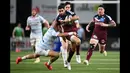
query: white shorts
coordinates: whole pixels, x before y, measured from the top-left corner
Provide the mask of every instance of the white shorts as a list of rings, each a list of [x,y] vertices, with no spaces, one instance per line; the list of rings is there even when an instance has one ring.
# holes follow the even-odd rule
[[[15,37],[14,41],[19,42],[17,41],[22,41],[22,37]]]
[[[48,54],[50,50],[50,48],[49,50],[50,46],[48,46],[41,41],[37,43],[36,44],[36,48],[35,46],[36,50],[35,53],[40,55],[47,56],[48,56]]]
[[[42,37],[43,36],[30,36],[30,40],[31,46],[35,46],[35,44],[39,42]]]

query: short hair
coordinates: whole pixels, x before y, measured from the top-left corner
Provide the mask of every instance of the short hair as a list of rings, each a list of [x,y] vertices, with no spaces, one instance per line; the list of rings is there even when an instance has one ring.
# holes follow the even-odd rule
[[[100,5],[97,7],[101,7],[105,9],[105,6],[104,5]]]
[[[64,10],[64,4],[60,4],[58,7],[58,9],[62,9],[63,8]]]
[[[70,2],[66,2],[65,5],[71,5],[71,3]]]

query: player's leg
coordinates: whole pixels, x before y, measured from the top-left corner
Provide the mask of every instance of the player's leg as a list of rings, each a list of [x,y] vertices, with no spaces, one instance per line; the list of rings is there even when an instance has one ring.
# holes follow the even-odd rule
[[[104,54],[104,56],[107,56],[107,53],[105,49],[106,45],[106,40],[105,39],[101,39],[101,41],[100,39],[98,44],[99,48],[99,52]]]
[[[80,39],[73,35],[69,37],[71,38],[70,39],[72,46],[72,47],[69,51],[69,55],[67,59],[68,67],[69,70],[71,70],[71,68],[70,63],[73,56],[75,52],[77,44],[78,45],[80,45],[80,41],[81,43]]]
[[[64,66],[65,67],[67,67],[66,60],[67,62],[67,52],[68,40],[65,38],[60,37],[60,41],[62,45],[60,48],[61,48],[61,52],[63,60]]]
[[[17,37],[15,38],[16,42],[16,50],[14,51],[19,52],[20,52],[20,42],[21,44],[20,40],[21,41],[19,37]]]
[[[44,63],[45,66],[50,70],[52,70],[52,68],[51,64],[56,61],[59,57],[59,52],[58,52],[51,50],[49,51],[47,56],[50,56],[50,60],[49,61]]]
[[[77,45],[76,48],[76,59],[77,63],[81,63],[80,50],[80,45]],[[81,38],[80,40],[82,40]]]
[[[69,55],[67,59],[67,67],[70,71],[71,69],[71,64],[70,63],[73,56],[75,52],[76,46],[76,44],[72,42],[71,41],[71,45],[68,45],[72,47],[69,49]],[[69,44],[70,44],[70,43],[69,42]]]
[[[38,36],[36,36],[35,39],[36,39],[34,43],[35,46],[34,47],[35,50],[36,48],[35,49],[36,43],[37,45],[42,37]],[[40,62],[40,58],[38,56],[34,62],[35,63],[39,63]]]
[[[29,54],[22,57],[18,57],[16,60],[16,64],[17,64],[22,61],[28,59],[38,58],[41,54],[42,52],[42,55],[46,55],[45,52],[47,51],[48,53],[48,50],[44,50],[44,48],[42,51],[41,47],[42,48],[41,44],[40,47],[38,44],[35,51],[33,54]],[[43,47],[44,47],[44,46],[43,45]]]
[[[21,62],[23,60],[29,59],[33,59],[38,57],[41,56],[35,53],[31,54],[29,54],[22,57],[18,57],[16,60],[16,64],[20,64],[18,63]]]
[[[81,63],[80,53],[79,49],[80,51],[80,46],[81,40],[77,37],[76,36],[72,36],[71,39],[72,42],[76,43],[76,59],[77,63]]]
[[[31,35],[30,40],[31,46],[34,52],[36,51],[35,45],[36,43],[36,38],[32,36]],[[39,63],[40,62],[40,58],[38,56],[34,62],[35,63]]]
[[[93,52],[98,43],[98,40],[93,38],[91,38],[90,41],[90,45],[87,52],[86,61],[85,59],[83,63],[87,65],[89,65],[89,62]]]

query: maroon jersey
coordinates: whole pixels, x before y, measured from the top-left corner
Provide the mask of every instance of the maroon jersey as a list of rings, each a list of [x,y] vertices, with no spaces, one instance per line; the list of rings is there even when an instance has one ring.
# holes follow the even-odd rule
[[[74,21],[73,22],[63,25],[64,32],[77,32],[77,30],[78,30]]]
[[[109,16],[105,14],[101,16],[97,15],[94,16],[93,19],[95,23],[94,32],[93,30],[92,38],[98,39],[99,41],[99,43],[105,43],[107,39],[107,27],[103,27],[100,25],[98,24],[102,23],[109,24],[112,20],[113,19]]]

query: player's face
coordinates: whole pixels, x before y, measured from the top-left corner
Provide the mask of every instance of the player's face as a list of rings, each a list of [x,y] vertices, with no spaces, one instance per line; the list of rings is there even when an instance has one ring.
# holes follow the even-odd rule
[[[32,10],[32,14],[34,17],[37,13],[36,10]]]
[[[21,27],[21,24],[19,22],[18,26]]]
[[[98,9],[98,13],[99,15],[103,15],[105,10],[103,9],[105,8],[99,7]]]
[[[65,10],[70,11],[71,10],[71,6],[70,5],[66,5],[65,8]]]
[[[64,15],[65,13],[65,9],[61,8],[63,9],[59,9],[59,11],[58,9],[59,15]]]

